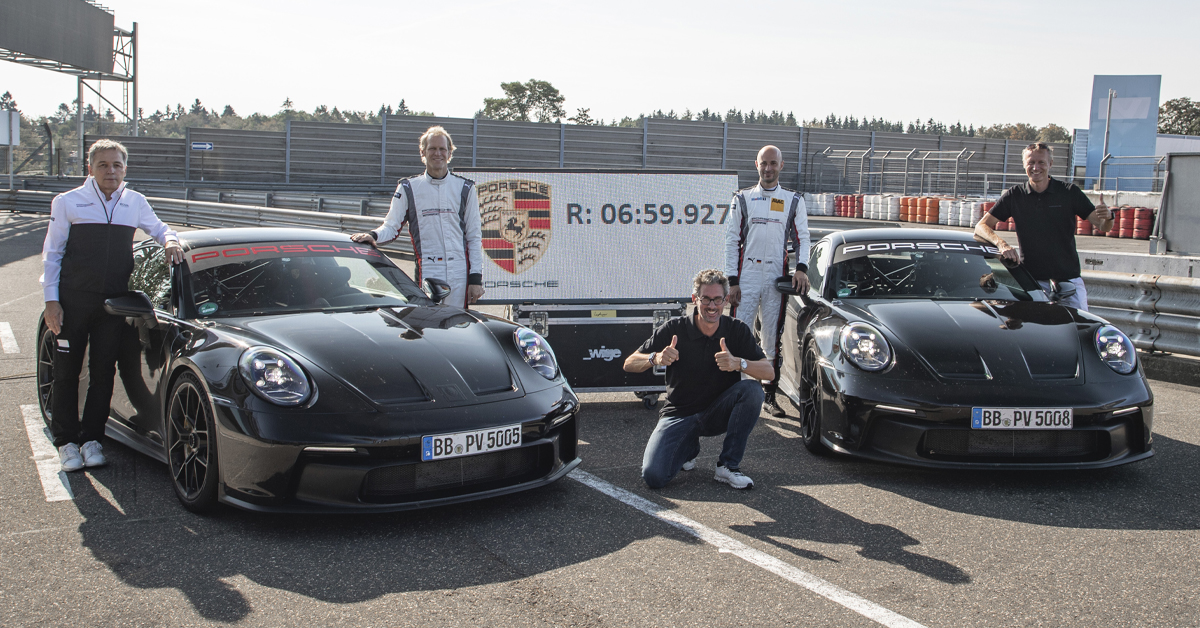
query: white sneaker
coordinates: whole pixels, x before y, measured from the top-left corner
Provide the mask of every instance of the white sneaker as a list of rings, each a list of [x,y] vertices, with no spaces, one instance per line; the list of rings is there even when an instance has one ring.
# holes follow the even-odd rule
[[[61,470],[65,472],[73,472],[84,468],[84,462],[81,456],[80,447],[73,443],[69,443],[58,448],[61,465]]]
[[[716,466],[715,480],[728,484],[736,489],[748,489],[754,486],[753,480],[736,469],[729,469],[723,466]]]
[[[681,470],[684,471],[691,471],[695,469],[696,465],[696,459],[694,458],[687,461],[682,465]]]
[[[97,441],[87,441],[80,449],[83,460],[83,466],[90,467],[104,466],[108,462],[102,452],[102,445]]]

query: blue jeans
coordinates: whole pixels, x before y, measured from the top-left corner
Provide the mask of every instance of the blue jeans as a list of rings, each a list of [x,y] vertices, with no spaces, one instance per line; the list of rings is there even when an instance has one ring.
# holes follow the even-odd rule
[[[1087,296],[1087,290],[1081,277],[1068,280],[1075,285],[1076,291],[1073,296],[1062,300],[1060,303],[1065,306],[1073,307],[1079,310],[1088,311]],[[1051,283],[1048,281],[1037,280],[1039,284],[1048,295],[1052,297]]]
[[[764,399],[763,387],[757,380],[743,379],[725,391],[704,412],[682,417],[661,417],[648,442],[643,456],[642,478],[650,488],[662,488],[680,471],[683,464],[696,457],[700,450],[699,437],[726,434],[718,465],[733,469],[739,467],[750,434],[758,419]]]

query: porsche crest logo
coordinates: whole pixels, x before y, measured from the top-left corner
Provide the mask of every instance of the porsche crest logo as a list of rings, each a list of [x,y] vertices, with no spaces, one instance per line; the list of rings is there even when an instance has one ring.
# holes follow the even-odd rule
[[[478,184],[482,227],[483,249],[492,261],[511,274],[519,274],[535,265],[548,249],[551,227],[550,209],[551,197],[550,185],[541,182],[522,180],[505,180]]]

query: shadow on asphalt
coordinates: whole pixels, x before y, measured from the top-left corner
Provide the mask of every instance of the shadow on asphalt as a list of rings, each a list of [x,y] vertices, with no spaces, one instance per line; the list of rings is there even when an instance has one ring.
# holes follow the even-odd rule
[[[333,603],[355,603],[398,592],[450,590],[522,579],[611,554],[639,540],[667,536],[689,544],[697,540],[649,518],[630,517],[628,507],[569,480],[523,493],[467,504],[396,514],[328,516],[255,514],[224,508],[207,518],[190,514],[175,502],[165,466],[131,459],[141,455],[109,440],[110,467],[87,472],[114,495],[130,495],[134,487],[119,485],[134,480],[128,470],[135,466],[158,471],[137,474],[137,498],[121,504],[124,515],[79,474],[71,477],[77,507],[86,520],[79,527],[83,545],[125,584],[144,589],[176,589],[184,595],[198,614],[211,621],[238,622],[252,613],[251,601],[236,588],[236,577],[243,577],[257,584]]]
[[[328,602],[353,603],[399,592],[443,590],[513,581],[606,556],[641,540],[666,537],[690,544],[700,541],[651,518],[632,516],[629,507],[568,480],[535,490],[479,502],[397,514],[330,516],[262,515],[225,508],[209,518],[192,515],[175,503],[166,468],[112,442],[109,467],[88,474],[120,500],[123,513],[86,481],[71,480],[77,507],[86,520],[78,527],[84,546],[126,584],[147,589],[176,588],[204,618],[235,623],[253,612],[249,600],[236,586],[238,578]],[[832,560],[807,542],[856,546],[861,557],[895,565],[947,584],[967,584],[973,577],[960,566],[920,553],[919,532],[857,518],[803,492],[805,487],[865,486],[947,511],[1036,525],[1086,529],[1141,530],[1200,530],[1200,447],[1158,435],[1155,439],[1157,455],[1149,460],[1105,470],[1066,472],[973,472],[920,470],[844,458],[812,456],[799,442],[761,425],[752,437],[744,465],[758,483],[754,491],[738,492],[711,480],[711,470],[683,473],[662,490],[650,491],[637,478],[642,449],[655,423],[654,415],[633,401],[587,403],[583,431],[585,468],[663,505],[681,501],[739,504],[765,515],[763,522],[731,525],[731,529],[811,561]],[[703,439],[702,461],[705,467],[714,462],[720,438]]]
[[[607,445],[584,450],[588,468],[609,468],[604,475],[660,503],[671,500],[738,503],[763,514],[769,521],[729,528],[810,560],[834,560],[818,552],[796,546],[809,542],[854,545],[863,558],[894,564],[945,583],[960,584],[971,582],[971,576],[958,566],[914,552],[921,540],[892,525],[861,520],[796,490],[809,486],[863,485],[946,511],[1035,525],[1082,529],[1139,530],[1200,530],[1200,447],[1156,434],[1156,455],[1147,460],[1109,469],[1082,471],[949,471],[917,469],[834,456],[818,458],[805,450],[799,438],[789,438],[761,425],[770,419],[761,417],[742,465],[757,483],[752,492],[735,492],[713,481],[707,467],[715,461],[721,438],[703,438],[700,465],[694,473],[682,473],[662,490],[648,490],[636,475],[642,450],[656,419],[638,414],[635,402],[589,404],[585,407],[591,420],[588,441]],[[772,425],[785,431],[796,429],[778,421]],[[798,411],[788,407],[793,422]]]
[[[0,219],[0,244],[0,267],[41,253],[45,237],[49,218],[44,215],[2,213]]]

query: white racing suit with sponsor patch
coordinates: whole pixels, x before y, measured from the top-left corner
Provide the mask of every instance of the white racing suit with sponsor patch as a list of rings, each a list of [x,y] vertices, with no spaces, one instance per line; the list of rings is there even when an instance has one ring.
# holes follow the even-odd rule
[[[764,352],[774,363],[777,383],[779,371],[778,345],[786,302],[775,288],[775,281],[785,275],[789,275],[787,245],[789,239],[793,240],[797,261],[797,272],[806,272],[810,245],[806,208],[801,194],[778,186],[769,190],[756,186],[735,192],[727,224],[725,272],[731,284],[741,286],[741,303],[731,309],[731,315],[753,328],[756,315],[761,318],[760,344]],[[772,385],[766,392],[775,392]]]
[[[372,233],[380,244],[396,239],[405,223],[409,224],[409,232],[416,259],[416,281],[421,284],[429,277],[443,280],[450,284],[451,292],[444,303],[458,307],[467,307],[467,285],[482,285],[482,245],[480,212],[474,182],[451,173],[440,179],[434,179],[427,173],[400,180],[384,223]]]

